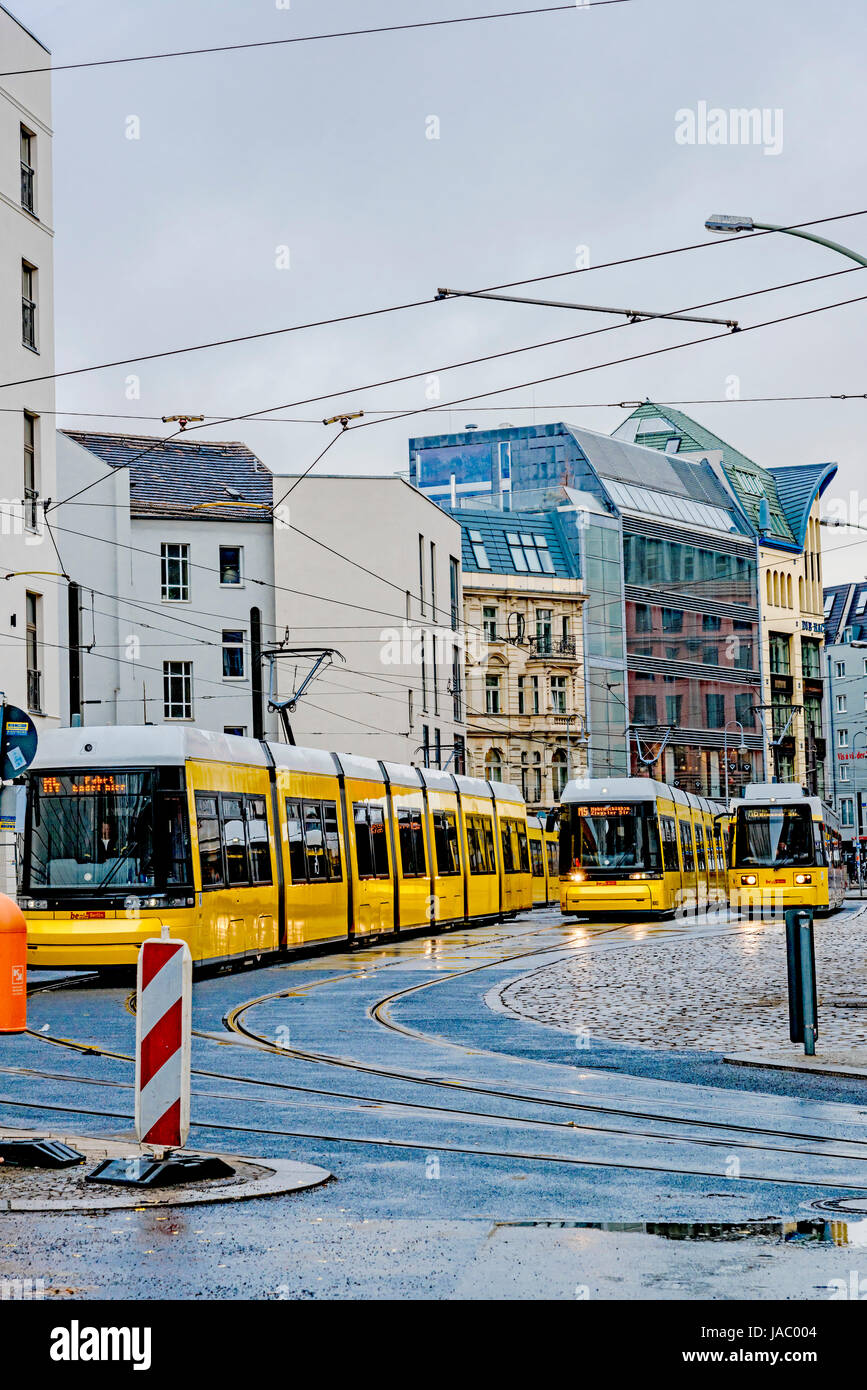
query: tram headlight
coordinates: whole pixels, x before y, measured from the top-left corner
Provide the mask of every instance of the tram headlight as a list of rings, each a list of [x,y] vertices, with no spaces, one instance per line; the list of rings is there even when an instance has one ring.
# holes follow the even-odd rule
[[[658,879],[662,877],[661,873],[645,871],[637,871],[639,872],[634,872],[629,875],[629,880],[643,880]]]
[[[808,873],[797,873],[794,879],[796,885],[808,885],[812,883],[812,874]]]
[[[25,912],[30,911],[43,911],[48,910],[48,901],[26,897],[18,898],[18,904],[21,910]]]
[[[757,882],[757,876],[752,874],[745,875],[741,875],[741,884],[747,886],[755,886]]]
[[[575,871],[570,876],[570,881],[577,883],[585,881],[586,875],[580,871]]]

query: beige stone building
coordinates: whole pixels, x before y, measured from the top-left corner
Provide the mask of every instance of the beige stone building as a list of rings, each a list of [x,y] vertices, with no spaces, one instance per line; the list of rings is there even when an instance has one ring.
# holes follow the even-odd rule
[[[587,774],[583,622],[585,593],[557,511],[534,514],[469,509],[455,513],[462,526],[463,614],[467,638],[465,659],[469,769],[476,776],[513,783],[521,788],[529,807],[537,809],[555,806],[568,779]]]

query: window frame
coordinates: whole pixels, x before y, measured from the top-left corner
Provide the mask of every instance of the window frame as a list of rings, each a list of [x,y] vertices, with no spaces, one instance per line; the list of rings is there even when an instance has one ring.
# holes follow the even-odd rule
[[[164,720],[168,722],[190,722],[194,717],[194,709],[193,660],[172,660],[163,662],[163,698]],[[189,696],[188,704],[190,713],[178,714],[169,713],[170,709],[180,703],[185,710],[187,706],[186,694],[180,702],[170,699],[171,682],[178,679],[188,684]],[[184,668],[180,672],[169,670],[174,667]]]
[[[160,581],[161,603],[189,603],[191,599],[191,578],[190,543],[182,541],[161,541],[160,546]],[[171,584],[168,577],[168,565],[173,561],[179,564],[181,577],[176,585]],[[170,592],[172,588],[178,588],[180,597],[172,597]],[[175,549],[181,553],[172,556],[167,552]]]

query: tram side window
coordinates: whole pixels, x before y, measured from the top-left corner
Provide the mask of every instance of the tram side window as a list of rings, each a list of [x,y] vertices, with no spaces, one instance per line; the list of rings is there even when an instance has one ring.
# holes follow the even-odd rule
[[[383,808],[379,806],[371,806],[366,803],[353,803],[353,815],[355,826],[358,872],[360,879],[381,878],[388,878],[388,852],[385,837],[385,825]]]
[[[433,810],[433,816],[437,871],[439,877],[460,874],[460,858],[456,816],[452,813],[441,810]]]
[[[411,808],[399,808],[397,813],[402,872],[404,877],[423,877],[426,873],[426,860],[421,809]]]
[[[532,870],[533,877],[544,878],[545,872],[542,843],[534,839],[529,840]]]
[[[691,829],[689,822],[683,820],[679,821],[683,866],[684,872],[695,872],[695,859]]]
[[[696,823],[695,830],[696,860],[699,871],[706,871],[707,865],[705,851],[704,829],[701,823]]]
[[[515,859],[513,851],[513,836],[510,830],[510,824],[506,822],[502,825],[501,832],[503,855],[503,864],[504,872],[508,874],[516,872],[516,868]]]
[[[680,867],[677,844],[677,836],[675,820],[670,816],[662,816],[660,820],[662,832],[663,855],[664,869],[668,871],[679,872]]]
[[[217,796],[197,793],[195,798],[202,887],[205,890],[223,887],[225,882],[223,864]]]
[[[513,830],[516,832],[518,852],[517,861],[518,866],[517,871],[524,873],[530,873],[530,864],[527,832],[524,826],[519,824],[513,825]]]
[[[336,803],[287,799],[286,804],[291,879],[293,883],[340,881],[342,876]]]
[[[490,817],[474,814],[467,816],[467,836],[469,852],[469,864],[471,875],[494,873],[496,868],[494,852],[493,831]]]
[[[292,883],[306,882],[306,862],[301,815],[301,801],[286,799],[287,826],[290,872]]]
[[[557,842],[547,840],[546,845],[549,877],[554,878],[558,876],[559,872],[559,847]]]
[[[272,883],[272,875],[269,834],[265,799],[261,797],[246,797],[247,829],[253,883],[268,884]]]
[[[248,857],[243,797],[229,796],[224,794],[221,798],[221,813],[223,841],[225,856],[227,880],[230,885],[245,885],[251,881]]]

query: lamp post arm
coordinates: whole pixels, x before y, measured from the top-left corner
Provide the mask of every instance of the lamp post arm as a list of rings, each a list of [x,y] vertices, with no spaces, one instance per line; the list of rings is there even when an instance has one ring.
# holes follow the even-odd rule
[[[867,267],[867,258],[852,250],[840,244],[814,233],[807,231],[774,224],[764,224],[753,220],[753,225],[757,230],[778,232],[808,240],[824,246],[841,254],[863,267]]]

